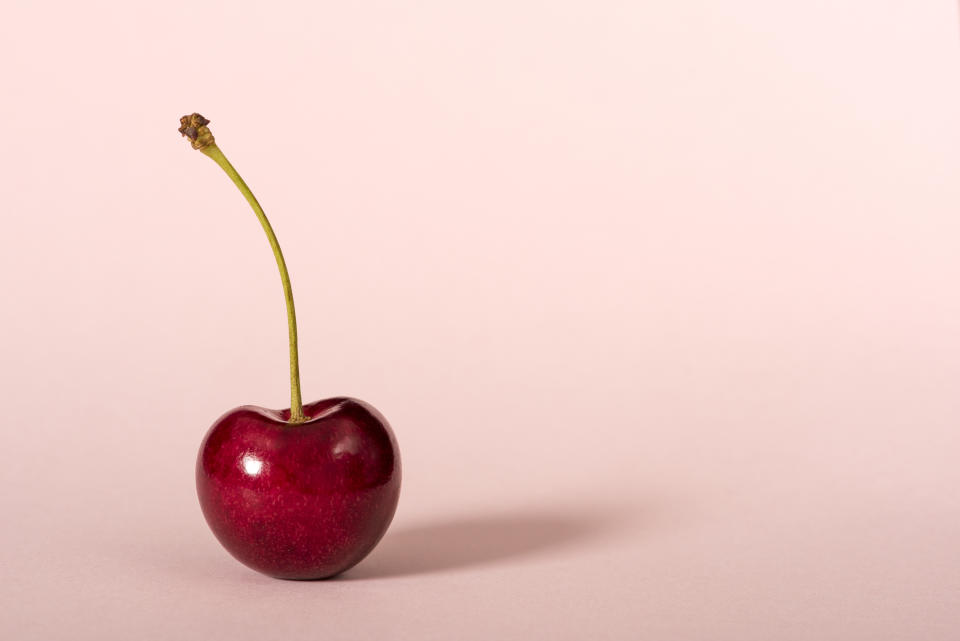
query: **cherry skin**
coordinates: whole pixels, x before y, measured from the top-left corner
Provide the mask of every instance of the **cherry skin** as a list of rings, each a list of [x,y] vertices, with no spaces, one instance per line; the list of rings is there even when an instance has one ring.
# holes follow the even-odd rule
[[[371,406],[355,399],[339,397],[304,405],[304,422],[288,424],[289,410],[276,411],[247,405],[227,412],[214,423],[201,444],[196,467],[197,490],[203,514],[218,540],[237,560],[262,573],[284,579],[320,579],[336,575],[359,563],[375,546],[389,527],[398,503],[401,473],[397,442],[386,420]]]

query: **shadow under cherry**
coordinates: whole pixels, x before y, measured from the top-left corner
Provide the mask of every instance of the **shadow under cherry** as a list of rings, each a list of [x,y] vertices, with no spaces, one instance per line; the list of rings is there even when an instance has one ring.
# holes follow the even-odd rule
[[[616,522],[608,515],[592,513],[570,514],[535,514],[521,513],[441,520],[391,530],[366,560],[339,577],[343,580],[367,579],[429,574],[464,568],[484,566],[550,552],[592,539],[609,530]]]

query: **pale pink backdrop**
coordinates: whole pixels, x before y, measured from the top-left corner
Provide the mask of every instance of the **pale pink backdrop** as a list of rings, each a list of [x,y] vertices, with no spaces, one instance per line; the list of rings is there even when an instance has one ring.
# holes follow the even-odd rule
[[[0,25],[3,227],[0,257],[0,385],[3,409],[0,478],[0,637],[7,639],[354,639],[957,640],[960,632],[960,24],[951,2],[560,1],[411,2],[70,2],[5,4]],[[270,213],[288,258],[300,313],[304,391],[309,400],[343,393],[369,400],[391,419],[401,445],[406,478],[395,525],[372,557],[338,581],[299,584],[264,578],[235,563],[208,533],[193,492],[195,450],[210,421],[235,404],[287,404],[284,303],[269,248],[252,214],[224,175],[176,134],[180,114],[198,109]]]

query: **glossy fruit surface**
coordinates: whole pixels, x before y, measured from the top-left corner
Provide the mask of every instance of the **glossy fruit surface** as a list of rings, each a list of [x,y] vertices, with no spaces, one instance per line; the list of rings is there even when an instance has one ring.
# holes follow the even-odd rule
[[[398,503],[401,475],[397,442],[386,420],[369,404],[342,396],[302,406],[306,420],[298,424],[287,423],[289,410],[276,411],[247,405],[227,412],[215,422],[202,442],[196,466],[197,492],[205,518],[219,541],[235,558],[255,570],[278,578],[313,579],[332,577],[360,562],[374,547],[389,527]]]

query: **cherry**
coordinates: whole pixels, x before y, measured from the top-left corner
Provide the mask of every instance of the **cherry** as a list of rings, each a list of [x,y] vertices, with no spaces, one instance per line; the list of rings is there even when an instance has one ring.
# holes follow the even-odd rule
[[[375,547],[392,519],[399,497],[400,469],[395,438],[383,417],[369,405],[350,398],[333,398],[304,406],[305,421],[291,426],[287,421],[289,413],[248,406],[229,411],[211,427],[199,451],[196,473],[197,490],[204,516],[217,538],[232,555],[251,568],[279,578],[306,579],[330,577],[355,565]]]
[[[256,198],[216,144],[206,118],[196,113],[181,118],[180,133],[190,139],[192,146],[211,158],[228,174],[254,210],[268,238],[279,268],[287,307],[290,354],[291,407],[281,411],[252,406],[237,407],[220,417],[207,432],[199,451],[196,469],[197,493],[203,513],[216,538],[239,562],[270,576],[291,579],[317,579],[331,577],[357,564],[373,549],[388,528],[398,504],[401,477],[398,445],[389,424],[372,406],[355,399],[339,397],[302,405],[300,388],[296,317],[289,276],[277,238]]]

